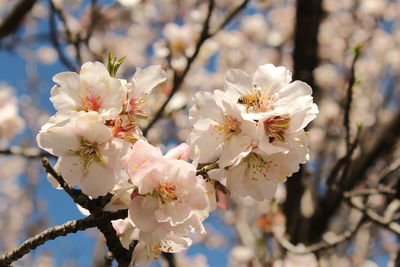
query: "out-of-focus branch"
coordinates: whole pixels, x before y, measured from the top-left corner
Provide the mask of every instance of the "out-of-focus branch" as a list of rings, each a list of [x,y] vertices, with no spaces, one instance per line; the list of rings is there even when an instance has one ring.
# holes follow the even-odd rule
[[[0,149],[0,154],[5,155],[11,155],[20,156],[28,158],[36,158],[51,157],[55,157],[55,156],[47,152],[46,152],[34,147],[25,148],[14,146],[9,148],[1,150]]]
[[[174,267],[176,266],[175,257],[173,253],[167,253],[163,252],[162,255],[166,261],[168,265],[168,267]]]
[[[361,202],[357,201],[353,198],[349,198],[347,202],[351,205],[350,206],[362,212],[367,218],[367,219],[376,224],[384,228],[389,230],[398,235],[400,235],[400,225],[394,222],[393,223],[393,218],[383,217],[370,208],[365,205]]]
[[[60,60],[63,65],[72,71],[76,71],[77,70],[75,66],[70,61],[66,55],[65,55],[60,43],[59,38],[57,26],[56,19],[55,15],[56,11],[54,4],[51,0],[49,0],[50,11],[49,12],[49,24],[51,41],[53,45],[53,46],[56,50]]]
[[[0,39],[1,39],[14,32],[17,30],[25,16],[30,12],[37,0],[21,0],[20,2],[15,5],[14,9],[7,15],[1,23],[0,26]]]
[[[314,244],[307,246],[299,245],[295,245],[288,240],[279,236],[280,235],[274,235],[274,237],[283,248],[288,251],[295,254],[305,254],[314,253],[328,249],[336,246],[349,239],[358,231],[365,221],[362,217],[351,229],[350,229],[338,235],[333,238],[332,237],[328,240],[324,240]]]
[[[0,266],[9,266],[13,262],[21,258],[28,253],[33,250],[42,245],[48,241],[53,240],[61,236],[65,236],[69,234],[95,227],[96,225],[96,220],[94,216],[89,216],[83,219],[70,221],[58,226],[51,227],[29,239],[24,242],[17,248],[10,252],[0,256]],[[127,210],[121,210],[113,213],[106,212],[102,215],[109,220],[115,220],[127,217]]]
[[[350,138],[350,114],[351,106],[353,98],[353,89],[356,83],[355,72],[355,66],[361,52],[361,46],[358,46],[354,48],[354,55],[351,66],[350,74],[347,91],[346,100],[344,110],[344,118],[343,122],[345,127],[346,132],[346,136],[345,137],[347,150],[350,150],[351,143]]]
[[[397,192],[393,189],[387,186],[380,186],[377,188],[371,188],[355,190],[349,192],[345,192],[344,195],[345,198],[348,198],[358,196],[367,196],[379,194],[385,194],[392,195],[396,193]]]
[[[80,46],[80,38],[79,33],[77,36],[73,36],[73,35],[68,25],[67,20],[67,19],[64,13],[61,9],[57,8],[51,0],[52,4],[51,8],[53,12],[57,15],[63,24],[64,25],[67,41],[69,43],[73,45],[75,49],[76,55],[76,59],[80,66],[82,63],[81,53]]]
[[[237,7],[231,12],[217,29],[217,30],[210,34],[210,20],[214,7],[214,0],[210,0],[207,15],[203,25],[201,33],[196,45],[194,53],[189,57],[187,59],[187,63],[185,69],[180,73],[174,72],[172,89],[166,100],[163,104],[155,114],[153,118],[147,126],[143,131],[143,135],[146,136],[148,132],[155,123],[161,118],[164,111],[166,107],[176,92],[178,92],[182,84],[190,69],[192,64],[195,60],[204,42],[214,35],[221,29],[229,23],[240,11],[244,9],[247,4],[248,4],[249,0],[244,0],[242,4]]]

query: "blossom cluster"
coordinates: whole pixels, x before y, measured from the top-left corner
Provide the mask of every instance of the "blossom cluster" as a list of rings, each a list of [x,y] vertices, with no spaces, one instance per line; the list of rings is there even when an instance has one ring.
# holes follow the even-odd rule
[[[160,149],[149,144],[143,136],[138,125],[139,120],[146,119],[150,112],[151,104],[151,91],[166,80],[166,73],[158,66],[152,66],[142,69],[138,68],[130,81],[114,77],[117,67],[110,64],[107,69],[101,62],[90,62],[83,64],[79,73],[65,72],[55,75],[52,80],[57,84],[52,88],[50,99],[57,111],[42,128],[37,137],[38,146],[58,157],[55,168],[71,186],[79,186],[84,193],[93,199],[111,192],[113,197],[104,210],[128,209],[128,217],[112,223],[124,247],[128,248],[133,241],[138,241],[132,260],[137,264],[143,264],[156,257],[162,252],[178,252],[188,247],[192,242],[188,235],[193,232],[206,233],[202,223],[223,199],[216,185],[226,186],[232,195],[252,197],[257,200],[273,197],[278,183],[299,169],[299,163],[305,163],[308,159],[307,137],[303,129],[316,116],[318,109],[312,102],[311,89],[307,84],[297,81],[290,84],[291,74],[286,68],[267,65],[260,66],[253,79],[241,70],[232,70],[227,74],[225,91],[216,90],[212,93],[200,92],[194,96],[195,104],[190,111],[189,119],[194,128],[187,141],[163,155]],[[54,186],[60,187],[54,178],[49,175],[49,180]],[[192,162],[188,161],[191,154]]]
[[[236,69],[228,71],[225,80],[225,90],[216,90],[212,93],[208,92],[199,92],[195,94],[194,99],[195,105],[191,108],[189,120],[194,127],[187,142],[193,147],[197,147],[200,152],[199,163],[206,164],[217,162],[220,170],[213,170],[216,179],[225,184],[232,194],[245,197],[249,196],[257,200],[271,199],[274,195],[278,184],[299,170],[299,164],[309,161],[309,154],[307,138],[304,128],[315,118],[318,113],[317,105],[313,103],[312,90],[306,83],[299,81],[291,82],[291,73],[285,67],[277,67],[271,64],[267,64],[259,67],[252,78],[246,72]]]

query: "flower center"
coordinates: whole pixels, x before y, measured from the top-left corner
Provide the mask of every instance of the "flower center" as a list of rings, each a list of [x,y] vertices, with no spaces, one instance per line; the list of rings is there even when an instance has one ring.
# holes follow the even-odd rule
[[[249,94],[243,95],[239,97],[237,103],[245,106],[247,112],[251,109],[255,112],[267,112],[272,110],[275,108],[274,104],[276,100],[277,96],[275,95],[270,95],[267,90],[263,90],[257,89],[257,85],[253,85],[256,91],[254,94]]]
[[[282,142],[286,141],[285,140],[284,136],[285,132],[289,129],[290,123],[290,118],[287,116],[274,116],[269,118],[263,122],[264,126],[264,129],[266,136],[270,137],[270,142],[272,142],[276,140]]]
[[[177,200],[178,198],[176,190],[177,188],[175,184],[170,183],[166,183],[162,185],[157,189],[153,190],[152,195],[152,196],[157,197],[160,204],[163,204],[170,203]]]
[[[99,149],[99,145],[96,143],[92,143],[82,138],[81,141],[81,146],[78,150],[74,151],[73,151],[75,155],[80,156],[83,160],[84,175],[86,175],[90,166],[93,161],[99,162],[103,162],[103,159],[100,153]]]
[[[232,136],[237,135],[241,133],[240,124],[240,122],[236,119],[226,114],[224,117],[225,121],[224,120],[224,124],[220,125],[214,125],[215,128],[220,131],[225,135],[225,140],[228,141]]]
[[[78,111],[82,110],[87,112],[90,111],[98,111],[101,107],[101,99],[99,96],[93,95],[85,96],[81,94],[79,97],[81,101],[81,105],[82,106],[78,107]]]

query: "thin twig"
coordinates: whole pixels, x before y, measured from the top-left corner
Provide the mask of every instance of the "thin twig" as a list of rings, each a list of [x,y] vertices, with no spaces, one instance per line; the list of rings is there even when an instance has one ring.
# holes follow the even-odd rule
[[[366,196],[380,194],[386,194],[391,195],[396,193],[397,192],[393,189],[389,187],[385,186],[380,186],[377,188],[372,188],[362,189],[345,192],[344,193],[344,197],[347,198],[358,196]]]
[[[354,198],[350,198],[346,200],[348,201],[346,202],[350,204],[350,206],[362,212],[369,220],[378,225],[393,232],[394,233],[400,235],[400,225],[394,222],[393,223],[393,218],[387,218],[383,217],[371,209],[360,202],[356,201]]]
[[[358,59],[360,55],[360,46],[357,46],[354,50],[354,56],[352,61],[350,73],[349,82],[347,90],[346,100],[344,110],[344,117],[343,121],[346,133],[345,139],[346,141],[346,146],[347,150],[350,150],[351,143],[350,138],[350,116],[351,106],[353,98],[353,89],[356,83],[355,74],[355,66]]]
[[[80,220],[76,220],[70,221],[61,225],[55,226],[48,229],[38,234],[22,243],[19,247],[15,249],[11,252],[4,255],[0,257],[0,266],[9,266],[13,262],[21,258],[32,250],[45,243],[50,240],[53,240],[61,236],[65,236],[68,234],[73,233],[95,227],[95,222],[93,216],[88,217]]]
[[[45,169],[45,171],[57,180],[57,181],[64,190],[73,200],[76,203],[87,209],[88,209],[90,200],[90,198],[84,194],[81,190],[70,187],[66,182],[63,177],[54,170],[47,158],[43,158],[42,160],[42,164]]]
[[[46,152],[34,147],[25,148],[14,146],[9,148],[1,150],[0,149],[0,154],[5,155],[9,155],[20,156],[28,158],[36,158],[51,157],[55,157],[55,156],[47,152]]]
[[[210,25],[209,25],[212,12],[214,8],[214,0],[210,0],[207,15],[203,25],[202,31],[196,45],[194,53],[189,57],[187,59],[187,63],[185,69],[180,73],[174,71],[173,82],[171,92],[168,96],[166,100],[163,104],[155,114],[153,118],[147,126],[143,131],[143,135],[146,136],[148,132],[155,123],[161,118],[164,111],[166,107],[176,92],[178,92],[182,84],[190,69],[192,64],[195,60],[201,48],[205,41],[216,34],[220,30],[230,22],[247,4],[250,0],[246,0],[240,5],[231,12],[217,30],[212,33],[209,32]]]
[[[49,24],[51,41],[53,45],[53,46],[56,50],[60,60],[64,65],[66,67],[70,70],[76,72],[77,70],[76,68],[70,61],[64,53],[60,43],[57,29],[57,25],[55,15],[56,10],[54,4],[51,0],[49,0],[50,11],[49,14]]]
[[[82,231],[96,226],[96,218],[93,216],[89,216],[83,219],[70,221],[58,226],[51,227],[29,239],[25,241],[18,247],[12,251],[1,256],[0,257],[0,266],[9,266],[13,262],[21,258],[28,253],[33,250],[42,245],[48,241],[53,240],[61,236],[65,236],[68,234],[75,233],[78,231]],[[102,216],[103,216],[109,220],[115,220],[125,218],[127,215],[127,210],[122,210],[112,213],[108,212],[104,212]]]
[[[362,217],[351,229],[347,230],[341,234],[336,236],[333,240],[324,240],[314,244],[307,246],[297,246],[292,243],[288,240],[278,236],[280,235],[274,235],[275,238],[282,247],[291,253],[303,255],[304,254],[314,253],[334,247],[349,239],[358,231],[365,221]]]
[[[52,8],[57,16],[59,17],[64,26],[67,39],[67,42],[73,45],[75,49],[76,55],[76,59],[80,66],[82,63],[82,61],[80,47],[80,38],[79,33],[77,36],[73,36],[73,34],[70,29],[68,25],[66,16],[65,15],[62,10],[56,7],[53,2],[52,7]]]

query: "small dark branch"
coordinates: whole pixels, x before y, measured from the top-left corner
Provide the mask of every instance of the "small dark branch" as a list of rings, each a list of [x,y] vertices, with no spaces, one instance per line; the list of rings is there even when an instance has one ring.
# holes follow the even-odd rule
[[[295,245],[288,240],[274,235],[275,238],[282,247],[286,250],[292,253],[301,255],[303,254],[316,253],[327,249],[332,248],[350,239],[358,231],[365,221],[362,217],[357,223],[357,224],[350,229],[338,235],[332,240],[324,240],[306,247],[302,246],[300,247]]]
[[[91,199],[80,190],[72,188],[67,184],[63,177],[54,170],[50,164],[47,158],[43,158],[42,162],[46,172],[52,175],[66,192],[74,201],[76,203],[89,210],[93,216],[95,220],[95,226],[102,232],[106,239],[106,243],[109,249],[113,254],[120,266],[128,266],[131,257],[131,253],[123,247],[113,227],[109,217],[104,215],[108,214],[102,211],[103,207],[111,200],[112,194],[107,194],[106,196],[100,197],[96,199]],[[122,212],[127,216],[126,210],[124,211],[120,211]]]
[[[178,92],[182,84],[190,69],[192,64],[195,60],[201,48],[205,41],[217,33],[221,29],[226,25],[242,10],[243,10],[249,1],[250,0],[246,0],[240,5],[232,11],[217,30],[210,34],[210,20],[214,7],[214,0],[210,0],[209,3],[207,15],[203,25],[202,31],[200,35],[199,39],[196,44],[195,50],[192,56],[188,57],[186,66],[182,73],[178,73],[174,70],[173,83],[171,91],[166,100],[163,104],[155,114],[153,118],[147,126],[143,131],[143,135],[146,136],[148,132],[153,126],[161,117],[166,107],[176,92]]]
[[[6,149],[0,150],[0,154],[5,155],[9,155],[22,156],[28,158],[36,158],[51,157],[55,157],[55,156],[47,152],[39,150],[39,149],[33,147],[29,148],[15,147],[11,147]]]
[[[331,187],[331,186],[335,186],[334,190],[338,190],[336,183],[338,179],[337,178],[340,172],[344,169],[343,173],[342,171],[342,176],[347,175],[347,170],[350,165],[352,160],[351,160],[356,147],[357,147],[359,143],[360,131],[353,143],[349,146],[347,150],[346,155],[339,159],[332,169],[328,178],[327,179],[327,185]]]
[[[89,217],[79,220],[70,221],[62,225],[52,227],[23,242],[19,247],[8,253],[0,257],[0,266],[9,266],[13,262],[21,258],[32,250],[36,249],[38,246],[42,245],[48,241],[53,240],[61,236],[65,236],[68,234],[73,233],[95,227],[95,221],[93,217],[89,215]]]
[[[246,6],[249,2],[249,0],[244,0],[241,4],[232,10],[220,25],[214,32],[209,35],[212,36],[213,36],[223,29],[239,14]]]
[[[16,31],[20,25],[26,15],[30,12],[37,0],[21,0],[20,2],[15,5],[14,9],[6,16],[0,25],[0,39],[1,39],[12,33]]]
[[[76,55],[76,59],[80,66],[82,63],[82,61],[80,47],[80,36],[73,36],[73,35],[69,28],[66,17],[62,10],[58,9],[51,0],[52,4],[52,9],[59,18],[63,24],[65,29],[67,40],[67,42],[73,45],[75,49]]]
[[[93,216],[89,216],[83,219],[70,221],[60,225],[49,228],[22,243],[19,247],[10,252],[0,256],[0,266],[9,266],[13,262],[21,258],[32,250],[33,250],[42,245],[48,241],[56,239],[57,237],[64,236],[71,233],[75,233],[78,231],[82,231],[96,226],[96,218]],[[108,212],[104,212],[102,215],[105,219],[110,220],[115,220],[119,219],[126,218],[127,214],[127,210],[121,210],[112,213]]]
[[[168,266],[169,267],[175,267],[176,265],[175,258],[173,253],[167,253],[163,252],[162,255],[167,262]]]
[[[397,192],[395,190],[389,187],[385,186],[380,186],[377,188],[371,188],[355,190],[347,192],[344,192],[344,196],[345,198],[349,198],[357,196],[367,196],[381,194],[393,195]]]
[[[111,221],[107,218],[100,218],[95,216],[96,220],[96,227],[102,232],[106,239],[106,243],[109,250],[113,255],[118,263],[120,267],[124,267],[129,265],[131,257],[131,253],[126,249],[123,247],[117,235],[115,230],[112,225]]]
[[[54,177],[67,194],[74,200],[74,202],[80,205],[85,208],[89,207],[90,198],[84,194],[81,190],[70,187],[66,182],[62,176],[55,171],[49,162],[47,158],[43,158],[42,160],[43,168],[44,166],[46,172]]]
[[[400,225],[394,222],[392,218],[387,218],[383,217],[370,208],[365,205],[361,202],[356,201],[354,198],[351,198],[347,199],[347,203],[352,207],[362,212],[365,217],[372,222],[384,228],[389,230],[398,235],[400,235]]]
[[[73,71],[77,71],[76,67],[73,65],[64,53],[60,43],[58,33],[56,20],[55,16],[56,10],[52,0],[49,0],[50,11],[49,12],[49,24],[51,41],[53,46],[56,50],[61,62],[66,67],[70,70]]]
[[[112,252],[109,251],[105,254],[104,259],[104,265],[102,266],[107,267],[111,267],[112,265],[113,259],[114,261],[114,257],[112,253]]]
[[[360,54],[361,47],[359,46],[358,46],[354,48],[354,56],[352,61],[350,73],[349,82],[347,90],[346,100],[344,110],[344,119],[343,121],[346,133],[345,139],[346,141],[346,146],[347,150],[350,150],[351,143],[350,140],[350,117],[351,105],[353,98],[353,89],[356,83],[355,72],[355,66]]]
[[[99,0],[91,0],[90,9],[90,24],[87,31],[87,34],[83,40],[87,46],[88,46],[90,38],[92,35],[94,31],[95,27],[98,17],[97,6],[97,1]]]

